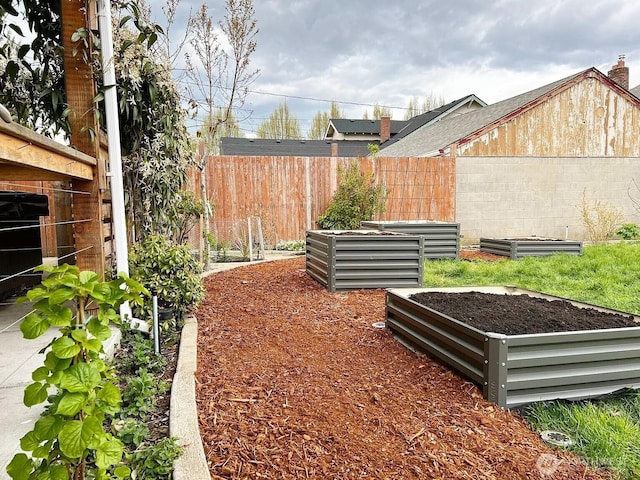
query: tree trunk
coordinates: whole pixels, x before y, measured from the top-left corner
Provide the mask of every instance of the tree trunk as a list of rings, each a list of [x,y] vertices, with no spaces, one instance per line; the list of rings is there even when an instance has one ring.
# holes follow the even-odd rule
[[[209,241],[210,233],[210,212],[208,200],[206,176],[206,163],[204,159],[202,159],[200,174],[200,182],[201,198],[204,204],[203,225],[201,244],[203,247],[201,250],[201,260],[205,271],[209,268],[210,262],[210,245]]]

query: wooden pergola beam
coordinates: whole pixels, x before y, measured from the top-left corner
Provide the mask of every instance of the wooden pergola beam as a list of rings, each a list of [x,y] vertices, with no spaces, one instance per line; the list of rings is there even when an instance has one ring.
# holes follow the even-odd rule
[[[62,179],[94,180],[96,159],[45,137],[17,124],[7,124],[0,121],[0,167],[13,166],[13,171],[9,168],[4,168],[7,175],[1,175],[5,179],[39,180]],[[32,176],[19,178],[21,171],[27,173],[31,170]]]
[[[65,181],[69,179],[68,177],[57,173],[44,171],[37,169],[9,163],[0,163],[0,178],[4,181]]]

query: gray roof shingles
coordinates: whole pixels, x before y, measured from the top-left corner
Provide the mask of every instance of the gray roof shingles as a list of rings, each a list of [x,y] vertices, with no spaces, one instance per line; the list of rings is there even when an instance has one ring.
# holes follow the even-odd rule
[[[454,110],[462,104],[466,104],[470,101],[474,100],[486,106],[484,102],[471,94],[429,111],[415,116],[408,120],[405,125],[398,133],[394,135],[388,140],[381,145],[381,149],[389,146],[397,142],[403,138],[411,134],[422,126],[432,123],[441,117],[445,117],[449,112]]]
[[[380,135],[380,120],[350,119],[330,119],[330,121],[338,132],[345,134],[363,134]],[[391,120],[390,125],[390,129],[392,135],[398,132],[406,125],[407,121]]]
[[[338,157],[363,157],[369,155],[368,144],[378,144],[378,141],[340,141],[332,142],[324,140],[291,140],[257,139],[222,137],[221,142],[221,155],[253,156],[293,156],[316,157],[331,157],[331,143],[338,143]]]

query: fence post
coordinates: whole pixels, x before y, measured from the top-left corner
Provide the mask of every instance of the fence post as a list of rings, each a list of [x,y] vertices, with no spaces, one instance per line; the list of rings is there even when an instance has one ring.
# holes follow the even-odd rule
[[[100,150],[99,140],[100,128],[93,111],[95,107],[93,102],[96,92],[92,62],[85,62],[83,53],[74,54],[78,48],[85,48],[71,41],[72,37],[79,29],[87,28],[87,14],[85,0],[69,0],[61,3],[62,33],[62,40],[64,48],[64,66],[67,101],[71,110],[69,117],[71,128],[71,146],[92,157],[98,159]],[[73,194],[73,220],[90,220],[85,223],[76,223],[74,228],[75,246],[77,252],[77,266],[82,270],[92,270],[104,277],[105,265],[102,202],[102,192],[100,188],[100,160],[94,169],[93,181],[73,181],[71,189],[89,194]],[[87,45],[86,57],[91,58],[92,45]],[[90,137],[93,131],[94,138]]]

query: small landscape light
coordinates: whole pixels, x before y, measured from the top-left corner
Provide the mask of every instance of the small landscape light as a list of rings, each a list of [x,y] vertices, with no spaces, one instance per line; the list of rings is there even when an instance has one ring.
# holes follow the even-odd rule
[[[573,442],[570,437],[566,434],[561,432],[555,431],[545,430],[540,433],[541,438],[545,442],[555,446],[564,447],[570,446]]]

